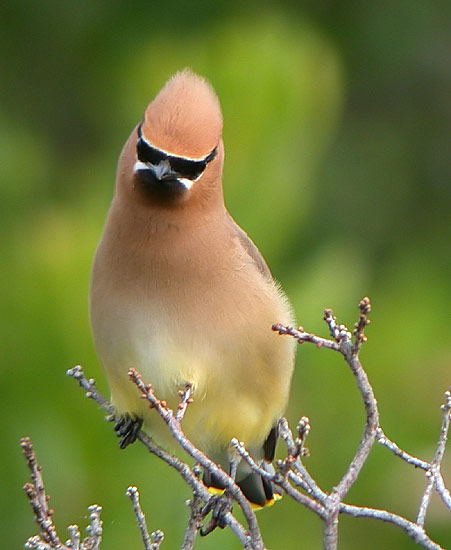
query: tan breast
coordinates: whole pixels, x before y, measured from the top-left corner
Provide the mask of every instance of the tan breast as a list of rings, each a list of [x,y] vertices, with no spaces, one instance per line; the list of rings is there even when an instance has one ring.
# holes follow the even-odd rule
[[[149,431],[155,430],[154,412],[146,409],[126,375],[128,368],[135,367],[142,373],[146,382],[152,383],[158,396],[175,405],[178,390],[188,381],[195,383],[195,402],[189,409],[184,426],[190,436],[201,445],[222,445],[233,436],[248,442],[263,439],[276,419],[282,414],[287,400],[293,365],[293,341],[272,333],[271,325],[277,322],[291,324],[292,316],[288,302],[273,282],[264,277],[233,234],[226,232],[222,235],[214,234],[217,229],[200,231],[195,238],[185,239],[183,234],[174,229],[172,237],[166,234],[167,243],[160,242],[152,251],[152,241],[129,247],[126,261],[115,254],[118,236],[106,232],[97,253],[93,273],[91,296],[91,318],[96,347],[109,379],[114,401],[120,410],[142,414]]]

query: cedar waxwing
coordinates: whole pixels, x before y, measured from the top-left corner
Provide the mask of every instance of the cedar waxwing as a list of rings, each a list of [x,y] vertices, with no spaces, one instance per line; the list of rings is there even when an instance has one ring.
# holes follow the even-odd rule
[[[168,445],[170,433],[157,414],[149,408],[127,376],[129,367],[135,367],[153,387],[158,398],[166,400],[171,409],[178,405],[178,389],[183,389],[187,380],[193,384],[194,402],[188,407],[182,426],[188,438],[225,469],[229,468],[230,440],[234,437],[243,442],[256,460],[270,462],[274,456],[277,423],[286,408],[293,368],[295,340],[281,337],[270,329],[274,323],[294,324],[291,307],[255,245],[234,221],[224,206],[222,179],[224,155],[221,108],[214,92],[206,80],[185,69],[171,78],[148,107],[143,120],[132,132],[119,158],[115,193],[93,264],[90,299],[91,322],[96,349],[109,381],[113,402],[121,418],[116,429],[122,437],[121,446],[127,446],[141,426],[159,442]],[[249,501],[258,507],[273,502],[273,488],[241,462],[235,477]],[[204,481],[209,487],[221,489],[217,480],[205,472]]]

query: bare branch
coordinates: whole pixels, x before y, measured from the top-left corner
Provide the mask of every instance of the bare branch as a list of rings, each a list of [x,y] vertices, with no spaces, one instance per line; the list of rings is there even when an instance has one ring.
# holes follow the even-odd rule
[[[340,501],[343,499],[357,478],[372,448],[376,435],[376,431],[379,424],[379,414],[376,401],[373,390],[369,382],[367,375],[362,366],[358,356],[355,352],[347,333],[345,336],[340,336],[340,351],[344,356],[354,375],[363,401],[366,413],[366,423],[363,436],[361,440],[357,451],[345,475],[334,490]]]
[[[88,509],[90,513],[89,517],[90,521],[90,525],[88,525],[87,530],[90,535],[90,543],[89,550],[98,550],[100,547],[102,536],[103,529],[102,528],[102,522],[100,516],[102,509],[99,505],[91,505]]]
[[[160,547],[164,539],[164,533],[160,530],[153,532],[149,535],[145,517],[140,504],[138,487],[131,486],[127,488],[126,495],[131,499],[134,511],[141,534],[145,549],[146,550],[159,550]]]
[[[208,490],[199,480],[188,465],[156,444],[151,437],[141,430],[138,434],[137,438],[143,443],[150,453],[157,456],[177,471],[193,490],[198,491],[201,496],[207,501],[210,497]],[[97,390],[94,379],[87,379],[80,365],[66,371],[68,376],[72,376],[86,392],[86,396],[94,401],[105,411],[114,418],[116,415],[116,411],[113,405],[106,400]]]
[[[314,343],[318,347],[325,347],[341,353],[344,357],[356,379],[357,385],[363,401],[366,413],[366,423],[363,435],[356,453],[344,476],[330,494],[326,497],[324,504],[328,512],[324,517],[324,549],[329,550],[334,550],[338,543],[338,518],[341,502],[357,478],[372,448],[376,435],[376,431],[379,424],[379,415],[375,396],[366,374],[361,364],[358,356],[361,345],[364,340],[364,329],[368,323],[367,316],[371,308],[370,299],[366,298],[359,303],[360,317],[355,330],[356,344],[352,345],[351,334],[345,325],[339,325],[331,309],[326,309],[324,313],[324,319],[328,325],[331,336],[335,341],[327,340],[307,333],[301,328],[297,331],[291,327],[284,327],[280,325],[276,325],[272,328],[282,334],[289,334],[296,338],[299,343],[308,342]]]
[[[185,386],[185,390],[182,390],[179,392],[180,400],[175,417],[179,422],[181,422],[186,412],[187,406],[193,402],[192,393],[192,383],[187,382]]]
[[[151,533],[151,537],[152,543],[150,549],[153,550],[159,550],[160,546],[164,539],[164,533],[160,530],[158,530]]]
[[[402,449],[394,442],[387,437],[381,427],[378,428],[376,436],[378,442],[407,463],[425,471],[428,481],[420,506],[417,521],[420,525],[424,525],[425,517],[432,493],[432,489],[435,488],[445,505],[451,510],[451,496],[449,491],[446,487],[440,469],[441,462],[444,454],[449,427],[450,407],[450,390],[445,393],[445,404],[441,406],[443,413],[443,419],[438,443],[433,461],[430,463],[411,455]]]
[[[192,550],[194,547],[195,538],[202,527],[203,518],[202,511],[202,501],[199,496],[194,495],[192,500],[187,502],[187,503],[190,508],[190,516],[187,528],[185,532],[184,540],[182,546],[182,550]]]
[[[287,480],[287,477],[280,474],[273,474],[257,464],[245,448],[242,442],[232,438],[231,444],[236,449],[239,454],[249,465],[253,470],[261,476],[267,479],[284,490],[288,495],[301,504],[305,506],[323,518],[324,516],[324,510],[323,506],[310,497],[303,494],[293,488]],[[294,476],[293,472],[287,472],[288,478]]]
[[[353,331],[354,337],[353,355],[357,355],[360,351],[362,343],[366,342],[367,338],[364,332],[365,328],[370,322],[368,316],[371,311],[371,305],[370,300],[367,296],[360,301],[359,306],[360,314],[358,322],[354,324],[355,330]]]
[[[302,454],[299,450],[299,440],[294,440],[288,427],[282,423],[281,436],[287,444],[287,459],[278,462],[279,470],[294,484],[324,506],[324,513],[318,513],[324,522],[324,550],[336,550],[338,542],[338,513],[347,513],[358,517],[363,516],[391,522],[405,530],[411,538],[426,548],[439,549],[440,547],[427,536],[424,530],[424,522],[433,489],[439,493],[446,506],[451,509],[451,496],[444,483],[440,470],[450,424],[451,392],[446,392],[446,401],[442,408],[444,412],[440,436],[434,459],[430,463],[408,454],[387,437],[379,425],[379,414],[374,392],[360,361],[359,354],[362,343],[367,340],[364,331],[369,322],[368,316],[371,310],[371,304],[369,298],[364,298],[359,305],[360,314],[358,322],[354,326],[354,345],[352,341],[352,335],[345,325],[338,324],[332,310],[326,308],[324,317],[333,340],[328,340],[306,332],[301,326],[298,330],[280,325],[274,325],[272,329],[282,334],[288,334],[297,339],[298,343],[310,342],[317,346],[337,351],[343,355],[355,378],[366,411],[366,422],[364,432],[356,453],[343,477],[329,495],[323,492],[309,474],[301,460]],[[428,478],[428,483],[421,502],[420,509],[416,523],[386,511],[351,506],[343,503],[343,499],[355,481],[376,440],[406,462],[425,471]],[[297,494],[286,492],[299,501]],[[302,504],[308,505],[303,499]]]
[[[282,474],[286,475],[292,469],[298,458],[308,455],[308,451],[305,447],[305,440],[310,430],[309,417],[302,417],[299,421],[297,427],[299,437],[294,439],[288,425],[287,421],[283,418],[279,420],[279,435],[286,443],[288,452],[287,456],[279,468]]]
[[[418,544],[429,550],[444,550],[442,547],[430,539],[423,527],[400,516],[385,510],[350,505],[342,503],[340,506],[340,512],[356,517],[363,517],[375,519],[394,524],[402,529]]]
[[[146,550],[154,550],[152,543],[151,537],[149,534],[144,513],[142,511],[139,499],[139,492],[137,487],[133,486],[129,486],[126,491],[126,495],[131,499],[133,507],[134,512],[136,517],[141,534],[145,549]]]
[[[42,540],[39,536],[34,536],[29,538],[26,542],[24,546],[25,549],[38,550],[51,550],[55,548],[51,546],[47,543]]]
[[[30,438],[26,437],[21,439],[20,443],[28,465],[31,472],[31,483],[28,483],[23,487],[29,499],[33,509],[36,522],[41,530],[41,536],[44,542],[49,544],[51,548],[62,548],[63,546],[58,536],[52,519],[53,511],[48,506],[49,497],[46,495],[40,467],[38,466],[35,453]]]
[[[312,343],[319,347],[325,347],[341,353],[350,367],[356,379],[357,385],[363,400],[367,417],[365,430],[356,454],[343,478],[328,498],[330,503],[338,515],[337,503],[341,501],[355,481],[368,456],[374,442],[379,421],[379,416],[376,400],[371,385],[358,357],[361,345],[366,338],[364,334],[364,328],[370,323],[367,317],[371,309],[370,298],[365,298],[359,303],[360,317],[355,330],[356,343],[352,346],[351,335],[345,325],[338,325],[331,309],[326,309],[324,318],[329,327],[330,333],[336,342],[305,332],[301,326],[298,330],[288,327],[284,327],[279,324],[272,327],[280,334],[288,334],[296,338],[299,343],[308,342]]]
[[[343,477],[329,494],[323,491],[309,473],[302,460],[309,453],[304,443],[310,429],[309,419],[303,416],[297,426],[297,438],[294,437],[285,419],[279,422],[279,433],[286,445],[287,453],[285,459],[276,461],[277,471],[269,470],[253,459],[242,443],[234,439],[231,443],[238,460],[244,460],[252,470],[278,487],[289,496],[318,515],[323,520],[324,550],[336,550],[338,543],[338,524],[339,514],[343,513],[357,517],[366,517],[394,524],[405,531],[416,543],[430,550],[441,550],[440,546],[432,540],[424,530],[424,524],[432,492],[436,490],[447,507],[451,510],[451,495],[444,482],[440,469],[449,430],[451,405],[451,392],[446,392],[441,431],[434,458],[430,463],[407,453],[387,437],[379,424],[379,414],[374,392],[359,358],[361,347],[366,340],[365,330],[369,322],[368,316],[371,310],[370,299],[364,298],[359,305],[359,320],[355,323],[353,335],[344,324],[339,324],[331,309],[325,309],[324,318],[328,326],[332,339],[327,339],[307,332],[301,327],[297,329],[274,324],[273,329],[281,334],[294,336],[300,344],[306,342],[338,352],[343,356],[354,376],[366,412],[366,421],[362,436],[356,452]],[[181,550],[192,550],[197,533],[207,533],[219,525],[229,525],[246,550],[263,550],[264,546],[255,515],[234,479],[192,444],[185,436],[181,424],[187,408],[192,401],[192,387],[189,383],[180,393],[180,401],[175,413],[156,397],[151,386],[144,383],[140,374],[132,368],[129,373],[131,379],[140,391],[141,395],[166,423],[174,439],[197,464],[191,469],[188,464],[168,453],[141,430],[138,434],[138,439],[143,442],[150,452],[157,455],[177,471],[193,490],[193,497],[190,503],[190,518]],[[407,463],[425,471],[428,479],[416,523],[389,511],[344,504],[343,499],[356,480],[376,440]],[[93,380],[87,380],[79,366],[67,372],[76,379],[88,397],[93,399],[109,414],[115,416],[114,407],[98,393]],[[219,479],[226,489],[224,497],[212,497],[201,480],[199,465]],[[229,496],[241,507],[247,523],[247,530],[234,518],[227,500]],[[146,528],[145,550],[154,550],[160,546],[162,540],[149,535]],[[80,543],[80,535],[74,525],[71,535],[71,548],[85,550]],[[202,531],[203,520],[211,510],[214,517]],[[46,541],[36,540],[41,546],[29,546],[40,550],[49,550]],[[135,510],[142,533],[145,525],[141,516]],[[221,517],[220,523],[215,523],[215,517]]]
[[[70,539],[66,544],[71,547],[72,550],[80,550],[80,548],[81,534],[78,525],[73,524],[75,525],[70,525],[68,526],[68,530],[70,535]]]
[[[424,526],[425,519],[432,495],[433,488],[437,486],[436,480],[439,475],[441,479],[441,474],[440,470],[445,450],[449,430],[451,405],[451,391],[445,391],[445,402],[442,406],[443,415],[441,428],[439,438],[434,457],[430,465],[430,469],[426,474],[428,481],[420,506],[417,519],[417,525]]]
[[[144,383],[140,374],[134,369],[129,369],[129,375],[131,379],[142,393],[142,397],[148,401],[151,407],[155,409],[161,417],[166,423],[173,437],[178,443],[197,463],[201,464],[203,468],[208,469],[225,487],[229,494],[239,505],[247,522],[250,538],[256,549],[264,549],[264,545],[254,511],[233,478],[192,444],[186,437],[181,427],[180,422],[170,409],[167,407],[165,402],[158,399],[155,395],[151,386]],[[232,528],[231,518],[233,517],[230,512],[224,514],[224,522]],[[249,545],[247,538],[244,542]],[[198,485],[200,480],[196,480]]]
[[[435,482],[436,484],[436,489],[444,504],[451,510],[451,496],[450,492],[446,487],[443,478],[441,474],[439,475],[437,474]]]
[[[327,493],[323,492],[315,481],[310,475],[301,460],[301,456],[298,456],[293,465],[294,471],[289,473],[290,480],[309,494],[313,495],[316,500],[324,506],[327,498]],[[287,458],[289,458],[292,453],[292,449],[295,449],[296,447],[292,433],[285,418],[282,418],[279,422],[280,437],[283,439],[287,446],[288,454]]]
[[[68,530],[71,538],[63,545],[57,534],[52,518],[53,511],[47,507],[49,498],[46,494],[40,466],[37,464],[36,455],[30,440],[31,439],[26,437],[21,440],[21,445],[28,465],[31,471],[31,476],[32,482],[26,484],[24,488],[30,500],[34,513],[35,519],[41,529],[41,535],[30,537],[25,544],[25,548],[35,550],[99,550],[102,538],[102,523],[100,516],[102,508],[96,505],[90,506],[88,509],[90,513],[89,517],[90,523],[87,528],[88,536],[81,542],[80,528],[76,525],[69,525]]]
[[[409,454],[403,450],[394,442],[388,438],[380,426],[377,430],[376,437],[379,444],[387,448],[394,454],[409,464],[410,464],[417,468],[420,468],[426,471],[429,470],[430,466],[428,462],[422,460]]]
[[[163,418],[168,425],[170,430],[174,430],[176,435],[174,436],[179,443],[202,467],[207,468],[224,483],[231,495],[238,503],[242,509],[248,523],[249,533],[229,511],[224,512],[223,520],[232,530],[246,549],[253,550],[261,550],[264,546],[254,513],[241,491],[232,478],[191,443],[186,438],[180,426],[180,421],[166,405],[155,397],[150,386],[145,385],[140,375],[135,370],[130,378],[137,385],[142,394]],[[151,453],[156,455],[177,471],[193,491],[193,494],[199,496],[206,504],[212,497],[203,483],[188,465],[159,446],[146,434],[141,430],[136,438],[141,441]],[[115,408],[98,392],[93,379],[87,379],[80,365],[68,370],[67,374],[77,380],[78,384],[86,391],[86,396],[96,402],[105,411],[114,418],[116,414]],[[181,405],[177,410],[177,414],[182,417],[191,399],[191,388],[189,384],[181,395]]]
[[[272,330],[277,332],[281,335],[290,335],[297,339],[299,344],[306,342],[312,343],[319,348],[323,347],[328,349],[332,349],[339,352],[339,347],[335,341],[329,340],[307,332],[301,327],[295,329],[289,326],[285,326],[279,323],[272,326]]]
[[[66,371],[67,375],[75,379],[78,383],[86,392],[86,397],[91,399],[95,401],[102,409],[110,415],[114,416],[116,413],[114,406],[99,393],[95,385],[95,380],[91,378],[88,380],[84,374],[83,370],[81,366],[78,365]]]

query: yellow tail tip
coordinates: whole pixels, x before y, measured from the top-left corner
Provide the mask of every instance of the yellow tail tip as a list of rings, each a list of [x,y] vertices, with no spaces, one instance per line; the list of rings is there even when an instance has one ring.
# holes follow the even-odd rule
[[[251,508],[255,511],[261,510],[265,508],[273,506],[275,502],[281,499],[283,495],[275,493],[272,499],[267,500],[264,505],[261,505],[250,502],[251,506]]]
[[[214,487],[208,487],[207,489],[210,494],[217,496],[224,494],[225,489],[221,489]]]
[[[272,498],[266,501],[263,505],[259,504],[249,501],[251,506],[252,510],[256,511],[261,510],[265,508],[273,506],[275,502],[281,499],[283,495],[278,493],[274,493]],[[225,489],[221,489],[214,487],[208,487],[207,489],[210,494],[215,496],[219,496],[224,495]]]

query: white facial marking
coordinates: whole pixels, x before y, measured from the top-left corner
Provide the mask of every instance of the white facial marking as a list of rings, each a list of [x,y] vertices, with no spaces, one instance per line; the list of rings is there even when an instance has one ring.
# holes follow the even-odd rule
[[[194,182],[194,181],[184,178],[178,178],[178,181],[188,190],[191,188]]]
[[[140,170],[142,170],[149,169],[147,164],[146,164],[139,160],[137,160],[134,165],[133,170],[134,173],[136,173]]]
[[[186,178],[177,178],[178,181],[188,190],[190,190],[195,181],[199,181],[198,180],[202,176],[200,176],[193,181]],[[141,161],[137,160],[134,165],[133,169],[134,173],[136,173],[140,170],[148,170],[150,169],[148,164],[144,163]],[[158,167],[154,167],[155,166],[151,165],[153,167],[154,171],[155,175],[157,173],[156,170]]]

